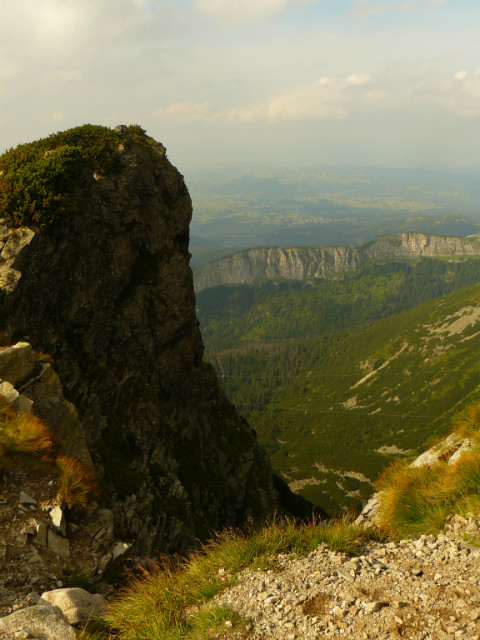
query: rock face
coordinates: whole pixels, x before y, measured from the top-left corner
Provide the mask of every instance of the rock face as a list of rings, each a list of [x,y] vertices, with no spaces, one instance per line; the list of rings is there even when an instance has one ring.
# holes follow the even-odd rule
[[[276,507],[271,470],[266,456],[256,441],[255,433],[235,411],[218,384],[214,370],[202,361],[203,346],[195,313],[195,302],[188,250],[191,201],[182,177],[165,157],[165,148],[145,135],[133,135],[126,127],[119,127],[119,169],[110,175],[87,172],[80,174],[68,197],[75,204],[67,218],[46,231],[18,232],[26,239],[9,266],[16,278],[7,278],[10,288],[6,308],[8,326],[14,327],[10,340],[27,337],[35,349],[53,356],[66,397],[77,407],[92,460],[103,475],[108,488],[118,536],[134,542],[137,553],[185,549],[196,538],[224,525],[240,525],[250,516],[265,515]]]
[[[257,248],[239,252],[212,262],[195,273],[195,288],[197,292],[224,284],[246,284],[264,280],[304,280],[312,278],[323,278],[335,274],[355,270],[368,259],[381,259],[410,258],[442,256],[463,256],[480,255],[480,242],[474,239],[418,233],[401,233],[382,236],[373,242],[360,247],[346,246],[329,247],[271,248]]]

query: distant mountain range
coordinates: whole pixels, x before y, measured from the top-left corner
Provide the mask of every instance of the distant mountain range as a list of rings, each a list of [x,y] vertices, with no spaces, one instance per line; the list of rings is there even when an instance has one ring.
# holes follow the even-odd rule
[[[255,248],[234,253],[209,263],[194,274],[196,292],[221,285],[230,284],[249,284],[264,281],[320,279],[339,273],[355,270],[368,260],[414,259],[424,257],[460,257],[480,255],[480,240],[478,236],[460,237],[411,232],[404,232],[396,234],[387,234],[361,246],[301,247],[283,248],[279,247]]]

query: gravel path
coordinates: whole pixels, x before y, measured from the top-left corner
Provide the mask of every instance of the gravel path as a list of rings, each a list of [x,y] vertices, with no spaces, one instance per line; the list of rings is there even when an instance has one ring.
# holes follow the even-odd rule
[[[384,544],[371,542],[360,557],[348,557],[341,553],[331,552],[322,545],[307,556],[280,555],[273,558],[274,568],[267,571],[247,570],[240,574],[238,585],[226,591],[216,598],[214,603],[229,606],[251,620],[248,639],[302,640],[332,638],[389,640],[393,639],[480,640],[480,550],[458,539],[459,530],[479,531],[480,523],[455,516],[445,533]]]

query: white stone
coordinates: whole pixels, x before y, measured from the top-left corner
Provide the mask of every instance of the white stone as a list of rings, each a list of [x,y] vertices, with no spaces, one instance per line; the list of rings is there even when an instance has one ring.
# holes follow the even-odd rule
[[[54,529],[58,532],[63,536],[67,535],[66,534],[66,522],[63,511],[59,506],[55,506],[50,512],[50,515]]]
[[[120,558],[125,556],[129,551],[132,547],[132,544],[123,542],[117,542],[112,550],[112,561],[115,561]],[[218,573],[221,575],[225,572],[221,568]]]

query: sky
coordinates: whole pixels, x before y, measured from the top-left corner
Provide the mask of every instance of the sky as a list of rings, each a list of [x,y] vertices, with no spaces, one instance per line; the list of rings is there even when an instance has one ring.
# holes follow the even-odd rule
[[[0,151],[81,124],[139,124],[167,147],[168,156],[178,167],[213,163],[259,162],[299,165],[345,164],[416,167],[480,167],[480,1],[470,0],[0,0]]]

